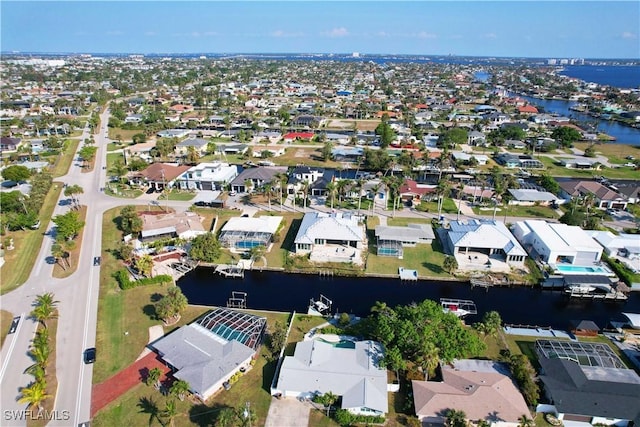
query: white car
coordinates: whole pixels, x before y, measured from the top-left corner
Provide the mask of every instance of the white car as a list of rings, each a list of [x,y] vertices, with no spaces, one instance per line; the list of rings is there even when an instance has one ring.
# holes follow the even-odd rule
[[[237,194],[236,191],[230,191],[229,194],[229,196],[235,196]]]

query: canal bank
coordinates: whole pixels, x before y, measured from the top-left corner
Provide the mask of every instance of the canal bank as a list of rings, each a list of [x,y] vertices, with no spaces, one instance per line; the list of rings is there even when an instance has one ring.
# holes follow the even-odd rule
[[[625,322],[622,312],[640,313],[640,293],[631,293],[626,302],[612,302],[570,299],[564,292],[543,290],[529,287],[492,287],[488,289],[471,286],[468,282],[436,281],[402,281],[396,278],[344,277],[295,274],[272,272],[247,271],[243,279],[228,279],[216,274],[212,268],[199,267],[184,276],[177,282],[191,304],[225,306],[234,291],[246,293],[246,307],[250,309],[306,312],[310,299],[323,295],[333,301],[333,311],[346,312],[365,317],[376,301],[383,301],[391,306],[429,299],[438,301],[442,298],[454,298],[474,301],[479,314],[467,318],[469,324],[479,320],[485,312],[496,310],[500,313],[505,323],[544,326],[565,330],[572,320],[592,320],[603,329],[610,321]]]

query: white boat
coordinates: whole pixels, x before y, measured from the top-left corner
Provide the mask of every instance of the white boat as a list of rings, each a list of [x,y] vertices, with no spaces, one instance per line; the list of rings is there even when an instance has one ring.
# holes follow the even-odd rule
[[[444,312],[447,313],[452,313],[461,318],[467,315],[472,314],[477,314],[477,310],[476,306],[474,302],[470,300],[453,299],[449,299],[441,298],[440,302]]]
[[[567,292],[574,294],[585,294],[593,292],[597,288],[593,286],[586,285],[584,286],[580,285],[578,286],[572,286],[567,289]]]
[[[308,315],[323,316],[330,314],[332,302],[331,300],[320,294],[320,300],[315,300],[311,297],[308,309]]]

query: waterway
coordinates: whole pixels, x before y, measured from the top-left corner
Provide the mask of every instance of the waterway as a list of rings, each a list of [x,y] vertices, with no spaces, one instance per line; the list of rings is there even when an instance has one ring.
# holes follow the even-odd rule
[[[570,110],[569,108],[576,105],[577,101],[551,100],[543,99],[520,95],[517,95],[549,113],[554,113],[577,120],[582,122],[597,123],[597,130],[601,132],[616,138],[616,143],[631,145],[640,145],[640,129],[622,125],[615,121],[609,120],[599,120],[586,114]]]
[[[626,321],[621,312],[640,313],[640,292],[631,293],[627,302],[613,302],[576,300],[570,299],[562,292],[526,287],[495,287],[487,290],[477,287],[472,289],[469,283],[437,281],[402,282],[398,279],[333,277],[325,278],[314,275],[306,275],[269,272],[245,272],[245,279],[226,279],[213,273],[213,269],[200,267],[181,278],[178,283],[191,304],[224,306],[233,291],[247,292],[247,309],[306,312],[311,298],[319,299],[320,293],[333,301],[333,311],[346,312],[362,316],[367,315],[376,301],[383,301],[392,306],[430,299],[437,301],[441,298],[452,298],[473,300],[477,304],[478,315],[467,317],[468,322],[478,321],[485,312],[494,310],[500,313],[505,323],[549,326],[560,329],[567,329],[572,320],[591,320],[601,327],[607,326],[610,321]]]

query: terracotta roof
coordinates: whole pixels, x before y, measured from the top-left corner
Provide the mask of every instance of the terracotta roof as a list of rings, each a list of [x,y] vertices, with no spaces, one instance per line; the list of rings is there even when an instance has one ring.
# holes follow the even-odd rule
[[[163,182],[161,181],[169,182],[173,180],[189,169],[191,167],[186,165],[180,166],[175,166],[170,164],[162,163],[154,163],[139,173],[149,181]]]
[[[483,419],[488,420],[493,416],[499,416],[502,421],[511,422],[518,422],[519,417],[529,412],[523,397],[510,377],[497,371],[464,371],[445,366],[443,370],[443,382],[427,381],[412,381],[416,414],[419,418],[443,416],[447,409],[453,408],[464,411],[468,419],[473,420]]]
[[[431,187],[418,187],[417,181],[406,179],[399,189],[399,193],[402,194],[411,193],[419,195],[429,194],[427,193],[435,192],[436,189]]]
[[[521,113],[525,113],[536,114],[538,113],[538,111],[536,107],[531,105],[524,105],[526,106],[522,106],[518,107],[518,111]]]
[[[292,132],[285,134],[282,139],[297,139],[295,138],[304,139],[309,139],[313,138],[314,134],[315,133],[309,132]]]

